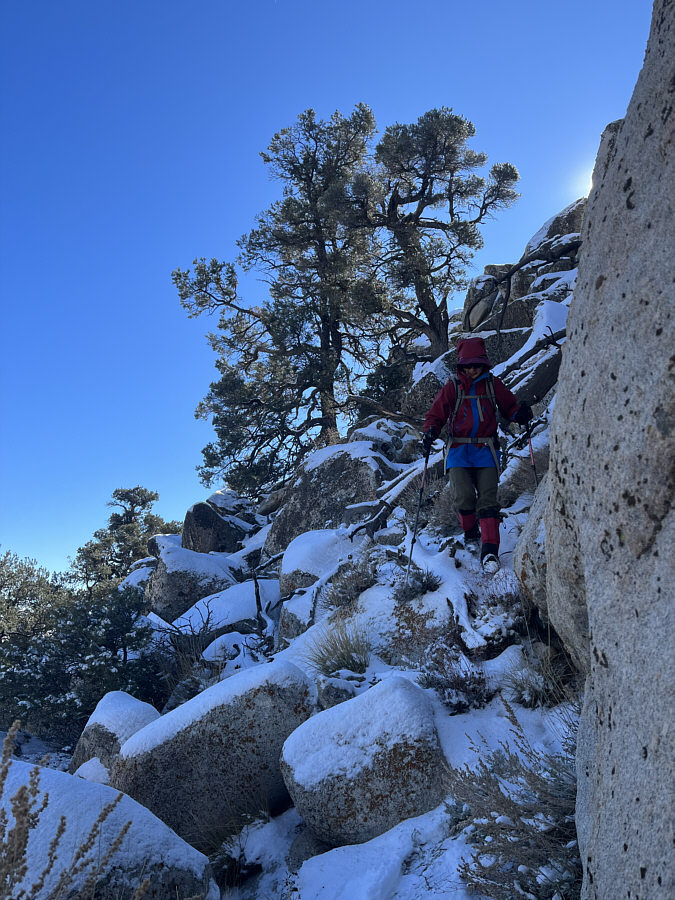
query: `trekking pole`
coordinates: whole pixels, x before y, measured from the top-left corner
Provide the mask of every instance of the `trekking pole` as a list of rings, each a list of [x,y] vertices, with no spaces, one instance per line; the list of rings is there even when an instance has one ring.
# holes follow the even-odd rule
[[[535,491],[538,486],[538,478],[537,474],[535,461],[532,444],[530,423],[528,422],[526,426],[526,432],[528,440],[530,459],[534,477],[535,481]]]
[[[423,493],[431,447],[429,447],[426,452],[425,456],[424,467],[420,489],[416,513],[408,563],[405,583],[407,587],[412,560],[413,547],[416,541],[416,537]]]

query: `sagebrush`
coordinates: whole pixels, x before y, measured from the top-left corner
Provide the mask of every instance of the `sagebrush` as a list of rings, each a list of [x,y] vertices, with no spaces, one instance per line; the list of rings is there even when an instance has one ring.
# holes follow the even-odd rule
[[[494,900],[513,900],[519,896],[533,900],[577,900],[580,894],[582,875],[575,824],[576,780],[573,733],[568,731],[562,752],[552,753],[531,746],[512,709],[505,701],[505,708],[512,726],[513,742],[501,742],[497,749],[489,749],[485,741],[479,746],[473,745],[476,756],[475,764],[447,769],[447,786],[454,808],[462,807],[468,820],[465,835],[474,848],[470,858],[463,860],[458,872],[471,891]]]
[[[368,556],[364,556],[341,569],[321,595],[319,605],[325,609],[341,609],[346,610],[354,606],[363,592],[377,583],[377,572],[375,564]]]

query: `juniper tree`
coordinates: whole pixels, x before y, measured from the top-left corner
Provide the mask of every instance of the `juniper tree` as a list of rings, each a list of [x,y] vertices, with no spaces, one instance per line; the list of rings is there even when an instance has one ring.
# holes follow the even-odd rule
[[[98,701],[108,690],[126,690],[140,699],[161,703],[166,699],[166,686],[160,679],[160,667],[153,650],[152,631],[144,614],[148,612],[142,588],[119,586],[133,563],[147,555],[147,541],[154,533],[179,531],[179,525],[151,513],[158,494],[142,487],[115,489],[107,506],[112,507],[107,526],[96,531],[92,539],[79,548],[68,572],[52,575],[31,560],[24,560],[8,551],[0,557],[0,727],[6,727],[18,717],[27,728],[65,742],[76,738]]]
[[[335,441],[339,417],[347,405],[346,395],[354,391],[354,381],[378,355],[378,325],[383,309],[383,290],[372,264],[374,232],[347,221],[352,179],[364,166],[375,125],[371,110],[359,104],[348,118],[336,112],[328,121],[319,120],[312,109],[302,113],[294,124],[275,135],[262,158],[283,189],[283,196],[257,217],[255,227],[240,240],[237,266],[263,274],[269,294],[259,305],[248,304],[239,296],[237,267],[234,263],[196,259],[191,270],[172,273],[182,303],[192,317],[206,311],[219,313],[218,331],[209,335],[220,375],[199,407],[196,415],[212,418],[218,441],[205,447],[201,477],[207,484],[226,470],[228,483],[234,488],[253,494],[289,474],[310,448]]]
[[[111,513],[106,527],[96,530],[92,539],[79,548],[70,568],[69,575],[70,582],[84,587],[90,595],[95,586],[100,584],[109,585],[126,577],[132,564],[148,555],[147,542],[155,533],[177,533],[181,530],[179,522],[168,522],[152,512],[152,507],[159,498],[158,493],[139,486],[131,488],[118,488],[113,491],[112,498],[106,505],[120,510]]]
[[[357,175],[353,187],[355,227],[366,225],[379,235],[386,249],[382,262],[397,299],[389,309],[395,323],[390,332],[393,342],[405,346],[418,336],[425,335],[429,341],[431,359],[448,350],[449,299],[453,293],[465,286],[465,272],[474,252],[484,245],[479,227],[498,210],[510,206],[518,196],[513,187],[519,178],[516,168],[509,163],[493,164],[486,176],[479,173],[487,164],[487,155],[470,149],[467,142],[476,134],[472,122],[444,107],[426,112],[413,124],[395,124],[387,128],[375,149],[375,168]]]

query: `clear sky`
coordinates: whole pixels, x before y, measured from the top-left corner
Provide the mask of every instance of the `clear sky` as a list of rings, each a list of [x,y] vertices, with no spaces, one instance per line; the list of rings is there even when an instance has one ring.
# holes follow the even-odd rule
[[[175,295],[169,274],[198,256],[234,258],[236,239],[251,227],[254,215],[279,195],[258,155],[274,134],[311,106],[324,118],[337,109],[346,114],[361,100],[372,107],[379,126],[412,121],[429,108],[445,105],[475,122],[474,148],[519,167],[521,200],[487,228],[478,264],[517,261],[529,237],[552,215],[586,192],[602,128],[624,114],[644,56],[651,9],[649,0],[482,0],[81,0],[0,0],[1,318],[0,329],[0,546],[58,570],[108,517],[106,503],[114,489],[139,484],[159,492],[158,514],[181,520],[187,507],[208,494],[194,472],[212,430],[192,414],[216,374],[205,338],[209,320],[188,320]]]

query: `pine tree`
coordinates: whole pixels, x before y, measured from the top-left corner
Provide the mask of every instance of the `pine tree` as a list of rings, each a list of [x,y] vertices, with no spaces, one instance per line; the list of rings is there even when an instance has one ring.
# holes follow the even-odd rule
[[[180,533],[180,522],[167,522],[150,510],[159,497],[158,493],[139,486],[131,488],[118,488],[113,491],[112,498],[107,505],[122,510],[110,514],[107,527],[96,530],[92,539],[79,548],[70,568],[69,577],[71,583],[84,586],[90,596],[96,585],[118,583],[128,574],[132,564],[148,555],[147,542],[155,533]]]
[[[395,297],[392,307],[394,326],[390,332],[393,343],[407,345],[422,334],[430,341],[429,357],[434,359],[448,350],[449,297],[466,286],[465,273],[474,252],[484,245],[479,227],[498,210],[508,207],[518,198],[514,187],[520,175],[511,163],[493,164],[486,177],[478,173],[487,163],[486,155],[470,149],[467,142],[476,134],[472,122],[446,108],[427,111],[412,125],[395,124],[387,128],[375,149],[375,168],[357,175],[354,185],[354,226],[368,226],[381,238],[386,251],[382,261]]]
[[[192,317],[206,311],[219,311],[218,333],[210,335],[221,376],[198,409],[198,416],[212,416],[218,442],[205,448],[201,476],[207,484],[227,469],[227,482],[236,489],[254,494],[289,474],[311,448],[336,441],[340,414],[347,406],[346,395],[354,391],[354,381],[378,353],[378,324],[383,308],[384,291],[372,266],[374,234],[366,229],[347,225],[352,180],[365,163],[375,121],[369,108],[359,104],[349,118],[336,113],[327,121],[318,120],[312,109],[301,114],[295,124],[275,135],[262,158],[283,187],[283,197],[257,217],[256,227],[241,239],[238,263],[246,270],[258,270],[266,277],[270,297],[259,306],[249,306],[240,298],[235,264],[195,259],[193,271],[176,270],[172,275],[182,303]]]

